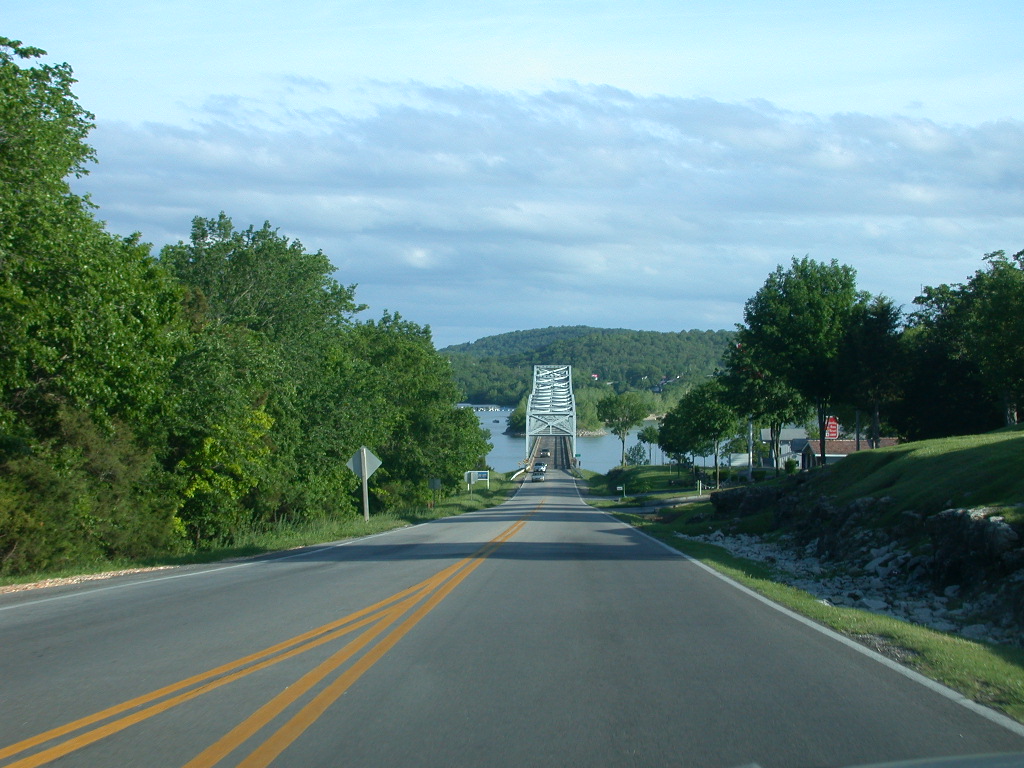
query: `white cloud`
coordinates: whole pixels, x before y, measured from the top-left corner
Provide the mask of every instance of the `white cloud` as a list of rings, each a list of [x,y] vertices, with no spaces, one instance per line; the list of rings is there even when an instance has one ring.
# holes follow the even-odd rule
[[[408,250],[405,254],[404,261],[410,266],[416,269],[426,270],[432,268],[436,263],[436,259],[429,249],[415,247]]]
[[[1024,123],[1009,120],[969,126],[847,113],[828,116],[789,112],[766,102],[725,103],[705,98],[646,97],[619,89],[573,85],[540,93],[510,93],[484,89],[377,83],[378,106],[347,113],[327,100],[315,110],[292,109],[285,93],[276,112],[244,99],[216,99],[189,127],[101,122],[94,138],[101,162],[79,186],[90,191],[113,230],[138,231],[158,245],[187,236],[191,217],[226,211],[240,227],[268,221],[309,248],[321,248],[334,260],[343,283],[357,282],[360,300],[433,327],[439,344],[468,340],[490,332],[568,322],[646,328],[731,327],[741,320],[742,306],[775,265],[806,254],[821,260],[838,259],[857,268],[862,287],[908,303],[924,284],[961,281],[978,267],[984,251],[1018,249],[1024,197]]]

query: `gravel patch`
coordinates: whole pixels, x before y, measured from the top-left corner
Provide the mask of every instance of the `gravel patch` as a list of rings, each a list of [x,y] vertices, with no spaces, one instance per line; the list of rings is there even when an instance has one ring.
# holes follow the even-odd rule
[[[46,579],[35,582],[0,586],[0,594],[11,593],[58,586],[72,585],[90,581],[103,580],[119,576],[145,572],[169,569],[174,566],[158,566],[154,567],[124,569],[96,574],[86,574],[67,577]]]

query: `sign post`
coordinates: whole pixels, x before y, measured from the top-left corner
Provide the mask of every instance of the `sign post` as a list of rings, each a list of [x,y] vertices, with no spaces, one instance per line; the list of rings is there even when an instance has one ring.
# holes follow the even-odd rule
[[[362,491],[364,519],[369,521],[368,484],[368,479],[382,464],[381,460],[372,453],[366,446],[362,446],[349,460],[346,464],[362,481]]]
[[[471,494],[473,484],[478,481],[485,481],[487,484],[487,488],[489,491],[489,471],[483,470],[475,470],[473,471],[466,471],[464,474],[464,478],[467,485],[467,489]]]

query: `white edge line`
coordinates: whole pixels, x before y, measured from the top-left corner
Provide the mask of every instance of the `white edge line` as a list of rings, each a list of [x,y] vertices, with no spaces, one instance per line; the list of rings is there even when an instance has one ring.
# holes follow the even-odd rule
[[[952,701],[1024,738],[1024,725],[1001,713],[977,703],[954,690],[896,662],[877,652],[770,599],[681,551],[602,510],[595,509],[620,524],[656,543],[668,551],[693,563],[717,578],[783,614],[841,643]]]

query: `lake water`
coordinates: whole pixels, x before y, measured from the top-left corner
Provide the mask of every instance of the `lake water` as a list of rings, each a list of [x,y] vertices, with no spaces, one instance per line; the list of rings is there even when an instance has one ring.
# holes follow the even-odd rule
[[[507,472],[521,467],[526,455],[526,437],[514,437],[503,433],[507,426],[506,421],[512,409],[503,409],[491,411],[476,411],[480,422],[490,435],[489,439],[494,447],[487,457],[487,462],[495,471]],[[620,464],[622,447],[619,439],[613,435],[609,434],[599,437],[577,437],[576,450],[580,457],[581,467],[600,473],[605,473]],[[637,443],[636,434],[641,427],[631,431],[626,442],[627,450]],[[656,464],[662,461],[662,454],[655,445],[653,458]],[[473,406],[479,408],[488,406]]]

